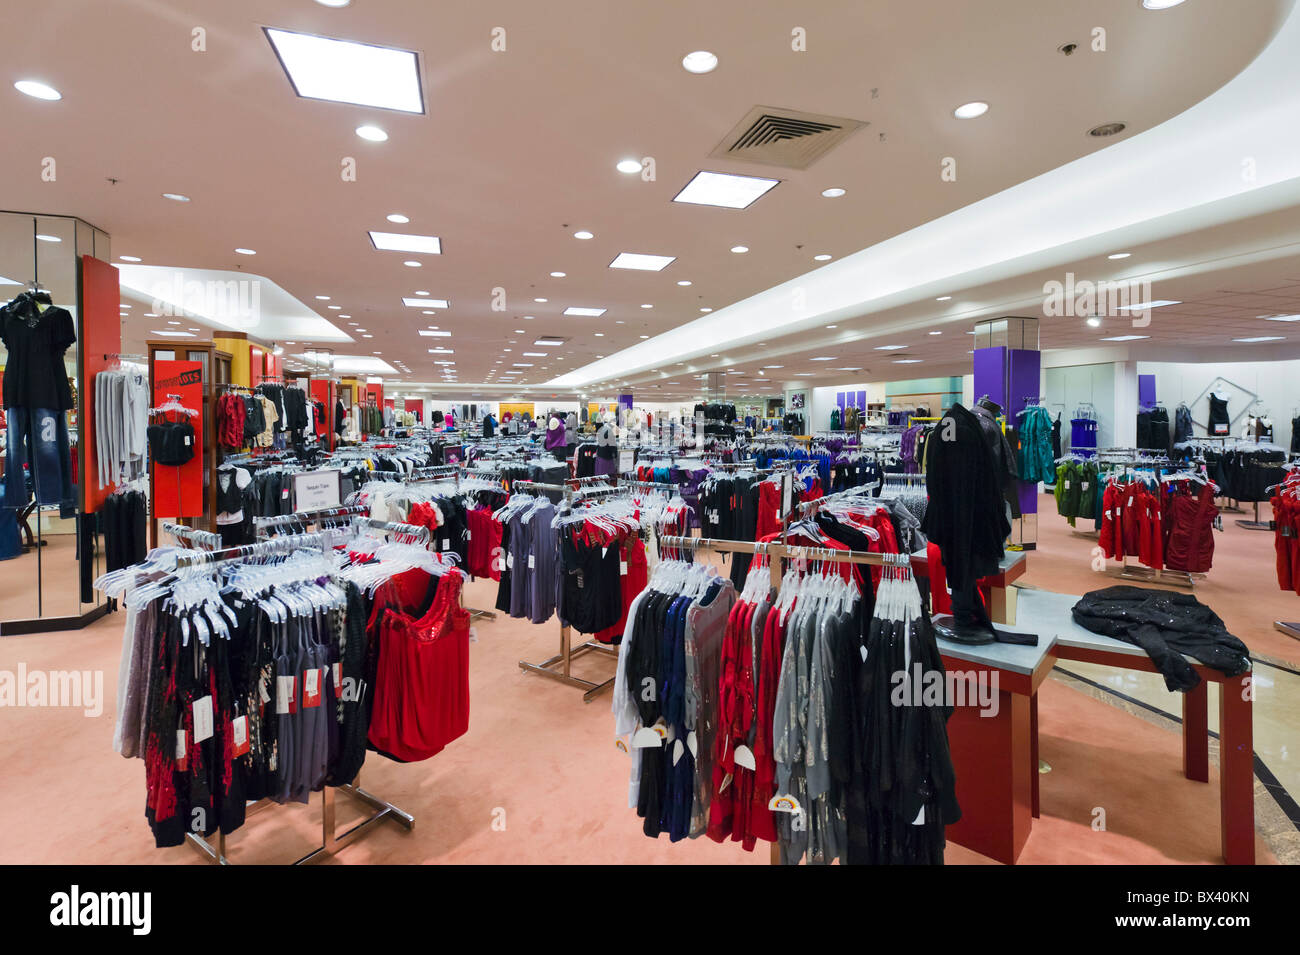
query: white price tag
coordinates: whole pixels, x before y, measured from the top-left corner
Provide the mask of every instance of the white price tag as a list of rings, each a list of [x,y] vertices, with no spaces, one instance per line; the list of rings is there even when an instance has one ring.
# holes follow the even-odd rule
[[[193,701],[194,741],[200,743],[212,737],[213,733],[213,698],[209,695]]]

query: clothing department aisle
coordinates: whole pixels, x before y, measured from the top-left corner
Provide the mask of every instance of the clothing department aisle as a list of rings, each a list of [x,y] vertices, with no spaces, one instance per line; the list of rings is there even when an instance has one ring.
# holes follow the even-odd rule
[[[560,630],[504,617],[474,624],[479,639],[470,645],[471,716],[469,732],[428,762],[402,765],[368,753],[360,784],[416,817],[410,834],[385,824],[341,853],[334,863],[768,864],[770,855],[704,839],[674,843],[646,838],[626,806],[628,758],[614,746],[607,693],[585,705],[575,689],[522,672],[516,661],[544,659],[557,651]],[[0,639],[0,669],[102,670],[102,716],[86,717],[80,710],[19,708],[7,712],[7,732],[0,740],[0,767],[24,766],[22,773],[0,773],[0,863],[50,863],[74,856],[88,863],[204,864],[190,847],[156,850],[143,819],[142,767],[112,751],[114,697],[124,618],[116,613],[81,631]],[[1050,679],[1041,690],[1042,755],[1056,770],[1043,778],[1043,811],[1021,857],[1022,864],[1090,861],[1119,863],[1214,862],[1219,858],[1217,784],[1190,783],[1181,777],[1179,738]],[[254,815],[228,842],[228,854],[238,863],[280,863],[296,859],[320,841],[320,799],[314,795],[309,806],[274,806]],[[575,662],[575,673],[602,680],[612,674],[612,661],[588,656]],[[496,583],[479,580],[466,586],[467,606],[492,606]],[[1092,832],[1089,813],[1096,804],[1109,807],[1111,832]],[[950,864],[990,862],[950,842],[945,857]],[[340,830],[359,817],[351,799],[337,798]],[[1152,790],[1167,794],[1179,807],[1172,814],[1148,798]],[[1274,861],[1261,842],[1259,861]]]

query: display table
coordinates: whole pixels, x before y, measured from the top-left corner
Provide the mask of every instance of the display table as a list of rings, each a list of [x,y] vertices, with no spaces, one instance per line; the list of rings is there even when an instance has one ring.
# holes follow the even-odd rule
[[[1183,769],[1187,779],[1202,782],[1209,781],[1208,683],[1219,683],[1220,791],[1221,846],[1225,862],[1231,865],[1255,864],[1253,741],[1251,672],[1232,678],[1186,657],[1203,681],[1182,697]],[[1110,637],[1092,633],[1074,622],[1070,610],[1080,597],[1033,590],[1019,592],[1019,621],[1016,630],[1040,633],[1040,641],[1053,645],[1052,653],[1060,660],[1073,660],[1153,673],[1158,672],[1144,650]]]
[[[1037,729],[1037,691],[1055,664],[1051,640],[1040,637],[1038,647],[997,643],[974,646],[936,639],[946,673],[963,675],[968,689],[965,705],[956,705],[948,722],[949,745],[956,778],[956,794],[963,818],[946,828],[949,840],[1007,864],[1015,864],[1027,840],[1034,818],[1039,814],[1039,791]],[[969,689],[972,676],[985,690],[986,708]],[[1017,632],[1032,629],[1017,625]]]

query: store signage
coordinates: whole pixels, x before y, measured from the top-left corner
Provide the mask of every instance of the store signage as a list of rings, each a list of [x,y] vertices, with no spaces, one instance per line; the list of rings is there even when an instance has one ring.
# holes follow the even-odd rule
[[[294,510],[299,511],[311,511],[341,506],[341,470],[326,470],[301,473],[293,475]]]
[[[153,516],[158,519],[189,518],[201,517],[205,514],[204,472],[207,463],[203,443],[205,429],[199,417],[191,419],[195,426],[194,455],[185,465],[176,466],[152,465]],[[154,360],[152,389],[155,408],[165,404],[175,395],[184,408],[202,411],[204,398],[203,365],[196,360]]]

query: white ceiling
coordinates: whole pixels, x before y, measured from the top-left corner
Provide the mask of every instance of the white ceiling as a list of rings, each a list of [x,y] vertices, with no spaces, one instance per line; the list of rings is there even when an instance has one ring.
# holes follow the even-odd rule
[[[0,88],[5,125],[41,133],[10,138],[0,156],[2,207],[81,216],[113,234],[114,254],[139,256],[145,265],[255,275],[284,292],[286,310],[251,332],[262,339],[314,341],[409,367],[408,381],[444,381],[435,360],[455,359],[460,390],[490,396],[483,384],[529,351],[546,351],[521,378],[549,394],[562,390],[544,383],[691,321],[811,272],[818,252],[841,259],[1156,128],[1222,88],[1269,45],[1292,6],[1291,0],[1214,4],[1193,0],[1166,12],[1145,11],[1137,0],[1047,5],[1038,0],[825,2],[810,8],[732,0],[642,6],[508,2],[472,7],[365,0],[334,10],[306,0],[137,0],[108,4],[47,0],[0,8],[0,41],[7,80]],[[790,367],[836,346],[844,367],[867,367],[878,377],[911,377],[968,362],[955,340],[988,308],[1032,299],[1047,264],[1021,262],[1022,270],[964,279],[942,311],[901,300],[836,321],[791,323],[736,351],[673,355],[673,369],[755,368],[760,348],[790,355],[779,374],[820,369]],[[428,115],[414,116],[296,98],[263,35],[265,25],[412,49],[420,53]],[[723,137],[755,104],[831,114],[870,124],[804,172],[708,158]],[[671,198],[700,169],[780,177],[783,183],[746,211],[673,204]],[[924,364],[883,367],[868,340],[892,321],[931,324],[914,349]],[[376,251],[365,234],[370,229],[436,234],[443,240],[440,257]],[[1295,284],[1296,263],[1280,257],[1240,289],[1260,295]],[[677,260],[661,273],[610,270],[605,266],[621,251],[675,255]],[[19,78],[39,78],[63,91],[60,103],[38,102],[11,90]],[[680,57],[694,48],[716,51],[720,68],[702,77],[681,70]],[[1176,265],[1164,235],[1130,268],[1143,273]],[[450,301],[450,309],[429,317],[400,303],[419,289]],[[655,157],[656,181],[616,173],[614,163],[629,157]],[[992,105],[977,121],[954,120],[952,108],[974,98]],[[629,381],[691,384],[643,363]],[[1096,140],[1085,131],[1110,120],[1129,124],[1120,138]],[[388,143],[364,143],[352,131],[365,122],[386,128]],[[600,319],[561,316],[571,304],[607,307]],[[1075,215],[1086,220],[1105,196],[1078,195]],[[59,160],[58,180],[44,183],[38,174],[45,156]],[[569,339],[559,350],[531,347],[544,334]],[[329,322],[320,294],[353,318]],[[957,181],[940,180],[943,158],[957,159]],[[419,338],[415,328],[432,323],[452,337]],[[806,30],[807,52],[790,49],[793,27]],[[1097,26],[1106,28],[1106,52],[1088,49]],[[492,28],[505,27],[506,50],[492,51]],[[191,49],[194,27],[205,29],[206,52]],[[356,159],[356,182],[339,176],[347,158]],[[132,318],[127,333],[146,338],[151,330]],[[984,241],[996,248],[1010,237],[994,230]],[[848,190],[840,199],[821,198],[829,185]],[[395,211],[411,217],[407,227],[385,221]],[[190,203],[168,202],[161,192],[188,194]],[[1056,51],[1069,41],[1080,45],[1069,58]]]

